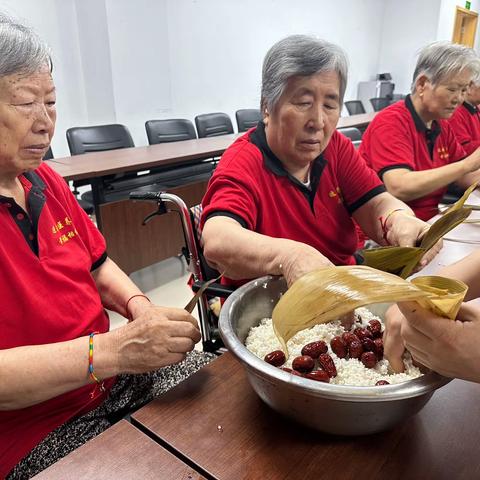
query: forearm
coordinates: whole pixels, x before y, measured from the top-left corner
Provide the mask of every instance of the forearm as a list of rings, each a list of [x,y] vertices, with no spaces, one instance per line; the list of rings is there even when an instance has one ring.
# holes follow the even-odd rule
[[[469,286],[465,299],[467,301],[480,297],[480,249],[467,256],[454,264],[445,267],[438,271],[437,275],[455,279],[462,281]]]
[[[269,274],[276,275],[281,275],[283,265],[291,259],[299,243],[291,240],[274,238],[253,232],[245,229],[234,220],[226,217],[213,217],[206,222],[202,235],[205,245],[204,254],[209,264],[218,270],[225,273],[231,279],[249,279]],[[312,247],[302,244],[302,248],[310,248],[316,252]]]
[[[384,174],[384,182],[388,191],[397,198],[405,202],[411,201],[425,196],[458,180],[467,174],[468,172],[464,159],[444,166],[432,169],[420,171],[411,171],[405,170],[400,173],[399,171],[391,170]]]
[[[480,183],[480,172],[478,169],[477,171],[471,172],[465,175],[459,179],[455,181],[455,184],[459,186],[461,188],[466,189],[472,185],[474,183]]]
[[[390,222],[392,219],[391,213],[398,209],[402,213],[413,216],[414,214],[409,206],[389,193],[385,192],[376,196],[354,212],[353,216],[364,232],[372,239],[380,245],[386,245],[380,217],[384,219],[388,216]]]
[[[44,401],[92,382],[88,374],[89,356],[89,337],[85,336],[72,340],[53,344],[17,347],[0,351],[0,410],[10,410],[24,408]],[[116,333],[111,333],[94,335],[94,370],[97,377],[101,379],[111,377],[119,373],[116,350]]]
[[[145,298],[137,297],[133,299],[129,304],[129,312],[125,311],[126,303],[133,295],[142,295],[141,291],[123,271],[108,257],[107,260],[97,269],[92,274],[101,297],[102,303],[105,307],[126,317],[131,316],[135,309],[149,302]]]

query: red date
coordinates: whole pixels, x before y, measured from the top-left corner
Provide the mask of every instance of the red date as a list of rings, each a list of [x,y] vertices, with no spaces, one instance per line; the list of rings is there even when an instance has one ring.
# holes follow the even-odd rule
[[[350,358],[354,358],[359,359],[364,351],[363,348],[362,344],[359,340],[355,340],[350,343],[349,348],[349,352]]]
[[[330,378],[336,377],[337,373],[336,368],[332,358],[328,353],[325,353],[320,355],[318,359],[319,363],[323,369],[324,370],[326,371]]]
[[[331,348],[333,352],[334,353],[340,358],[345,358],[347,355],[347,346],[346,344],[340,336],[337,336],[333,337],[330,343]]]
[[[278,367],[284,364],[286,360],[286,358],[284,352],[280,350],[276,350],[268,354],[264,357],[264,360],[268,363],[274,366]]]
[[[307,355],[303,355],[295,358],[292,363],[292,367],[293,369],[302,373],[307,373],[314,369],[313,368],[315,363],[313,358]]]
[[[375,319],[370,321],[367,327],[367,328],[371,333],[374,339],[375,338],[379,338],[382,334],[382,326],[380,321]]]
[[[361,362],[363,363],[365,367],[370,368],[374,368],[377,362],[377,358],[373,352],[364,352],[361,356]]]
[[[391,385],[390,384],[388,381],[384,380],[380,380],[376,382],[375,386],[387,385]]]
[[[381,338],[376,338],[374,341],[375,349],[372,351],[374,351],[376,355],[378,360],[382,360],[384,355],[384,350],[383,339]]]
[[[288,367],[281,367],[281,370],[286,371],[284,372],[292,373],[292,369]]]
[[[328,352],[328,348],[326,343],[325,342],[320,340],[321,341],[310,342],[312,343],[307,344],[302,348],[301,353],[303,355],[307,355],[315,359],[322,353],[326,353]]]
[[[330,379],[330,378],[327,372],[323,370],[316,370],[309,373],[305,374],[305,377],[310,379],[313,380],[329,383]]]
[[[344,341],[347,345],[347,346],[351,344],[354,341],[359,341],[359,338],[354,334],[350,332],[344,332],[342,335],[343,342]]]
[[[368,329],[359,327],[354,330],[354,334],[358,337],[360,341],[363,341],[364,338],[372,338],[372,334],[371,333]]]
[[[374,340],[373,340],[369,338],[365,338],[362,340],[362,344],[364,351],[370,351],[375,352],[375,345]]]

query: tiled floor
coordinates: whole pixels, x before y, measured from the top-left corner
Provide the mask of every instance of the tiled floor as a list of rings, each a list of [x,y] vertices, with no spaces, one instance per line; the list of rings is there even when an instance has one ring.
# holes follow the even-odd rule
[[[187,283],[189,275],[186,264],[183,258],[173,257],[131,274],[130,277],[133,281],[150,299],[154,303],[158,305],[184,308],[193,295],[191,290]],[[109,312],[111,323],[111,329],[117,328],[126,323],[126,319],[114,312]],[[198,318],[197,312],[195,308],[193,315]]]

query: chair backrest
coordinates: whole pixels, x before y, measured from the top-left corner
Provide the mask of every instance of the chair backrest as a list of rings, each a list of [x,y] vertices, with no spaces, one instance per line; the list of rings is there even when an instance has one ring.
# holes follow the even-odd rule
[[[353,115],[366,113],[365,109],[361,100],[351,100],[353,101],[348,101],[344,102],[345,107],[346,107],[349,114],[349,115]]]
[[[49,147],[45,155],[44,154],[43,160],[49,160],[54,158],[53,153],[51,147]]]
[[[150,120],[145,123],[145,127],[148,139],[150,145],[162,143],[174,142],[192,139],[196,139],[197,137],[193,123],[187,119],[165,119],[163,120]]]
[[[262,116],[260,110],[261,109],[241,109],[236,111],[236,119],[238,128],[238,132],[245,132],[251,128],[256,126],[258,122],[262,120]]]
[[[357,128],[353,127],[349,128],[341,128],[337,130],[345,136],[349,138],[352,142],[361,140],[362,136],[362,135],[361,131]]]
[[[85,153],[119,149],[123,148],[134,147],[134,143],[129,131],[126,126],[118,124],[111,124],[109,125],[103,125],[84,127],[77,127],[69,128],[66,132],[67,140],[71,155],[76,155]]]
[[[220,113],[212,113],[199,115],[195,117],[195,122],[199,138],[202,138],[216,136],[234,133],[233,127],[230,118],[227,114],[218,112]]]
[[[375,112],[376,111],[377,112],[385,108],[391,104],[392,100],[389,98],[384,97],[380,97],[378,98],[371,98],[370,101]]]

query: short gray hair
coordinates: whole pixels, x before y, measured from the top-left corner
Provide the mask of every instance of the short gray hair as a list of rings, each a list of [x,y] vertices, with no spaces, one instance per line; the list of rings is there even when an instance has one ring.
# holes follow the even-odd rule
[[[343,103],[348,74],[348,63],[345,53],[340,47],[329,42],[305,35],[292,35],[281,40],[271,47],[264,58],[262,74],[261,107],[262,111],[267,108],[273,111],[278,101],[285,89],[289,79],[295,76],[307,76],[326,71],[334,71],[338,74],[340,83],[340,103]]]
[[[52,69],[52,63],[48,47],[43,42],[31,29],[0,13],[0,77],[15,74],[29,74],[34,73],[46,66]]]
[[[480,73],[480,60],[474,50],[466,46],[445,41],[429,44],[420,51],[419,56],[414,73],[411,91],[415,93],[416,83],[419,77],[423,75],[427,77],[434,87],[443,81],[447,80],[453,76],[461,73],[466,70],[470,70],[472,74],[472,79],[477,78]]]

